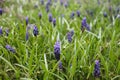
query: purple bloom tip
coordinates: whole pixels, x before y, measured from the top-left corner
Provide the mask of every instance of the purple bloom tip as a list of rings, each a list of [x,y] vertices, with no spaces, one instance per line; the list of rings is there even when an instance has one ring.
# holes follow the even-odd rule
[[[49,20],[49,22],[52,22],[52,14],[50,14],[52,13],[48,14]]]
[[[34,36],[37,36],[39,32],[37,26],[34,26],[33,32]]]
[[[0,10],[0,15],[2,15],[3,11],[1,7]]]
[[[0,29],[0,35],[4,34],[3,33],[1,26]]]
[[[7,45],[5,46],[7,50],[13,53],[15,53],[15,49],[14,49],[9,45]]]
[[[57,41],[54,46],[54,54],[56,59],[59,60],[60,60],[60,43],[61,42]]]
[[[30,18],[26,17],[26,25],[28,25],[29,19]]]
[[[100,65],[99,60],[95,60],[94,72],[94,76],[97,77],[101,76],[100,75]]]

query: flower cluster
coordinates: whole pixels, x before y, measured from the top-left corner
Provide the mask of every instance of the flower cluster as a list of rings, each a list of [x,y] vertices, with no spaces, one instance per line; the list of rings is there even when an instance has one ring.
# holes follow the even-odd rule
[[[101,76],[100,75],[100,65],[99,60],[95,60],[94,72],[94,76],[97,77]]]
[[[54,46],[54,54],[57,61],[61,60],[60,59],[60,43],[61,42],[57,41]]]
[[[72,41],[72,36],[74,35],[74,31],[72,29],[71,31],[67,33],[67,38],[69,43],[73,42]]]
[[[13,53],[17,52],[14,50],[16,49],[14,49],[9,45],[7,45],[5,46],[7,50]]]
[[[0,29],[0,35],[4,34],[3,33],[1,26]]]
[[[81,29],[83,32],[85,28],[89,31],[90,31],[90,27],[87,22],[86,19],[86,17],[84,17],[81,23],[82,25],[81,24]]]
[[[38,15],[40,20],[42,17],[42,13],[39,12]]]
[[[50,14],[52,13],[48,14],[49,22],[52,22],[52,14]]]
[[[54,26],[56,26],[56,19],[54,17],[52,21]]]
[[[29,20],[27,16],[25,20],[26,20],[26,25],[28,25]]]
[[[1,7],[0,10],[0,15],[2,15],[3,11]]]
[[[33,31],[34,36],[37,36],[39,32],[37,26],[34,26]]]

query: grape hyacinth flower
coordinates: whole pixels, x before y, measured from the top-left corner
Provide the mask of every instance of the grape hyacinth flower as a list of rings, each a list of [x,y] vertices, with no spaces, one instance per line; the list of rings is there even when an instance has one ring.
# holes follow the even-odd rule
[[[34,26],[33,31],[34,36],[37,36],[39,32],[37,26]]]
[[[80,16],[80,11],[78,10],[77,9],[76,13],[79,18]]]
[[[75,13],[73,11],[70,16],[71,19],[74,19]]]
[[[63,68],[61,60],[58,65],[59,69],[62,70]]]
[[[53,22],[52,20],[54,26],[56,26],[56,20],[57,19],[53,18]]]
[[[51,3],[52,5],[51,0],[48,0],[47,3],[47,5],[51,5]]]
[[[40,20],[42,17],[42,13],[38,12],[40,13],[38,15]]]
[[[60,59],[60,43],[61,42],[57,41],[54,46],[54,54],[57,61],[61,60]]]
[[[72,36],[70,32],[68,32],[67,35],[68,42],[71,43],[72,41]]]
[[[64,4],[65,8],[69,7],[68,6],[68,3],[66,1]]]
[[[97,0],[98,5],[100,5],[100,0]]]
[[[82,24],[81,28],[82,32],[86,29],[85,28],[89,31],[90,31],[90,27],[87,23],[86,17],[84,17],[81,23]]]
[[[49,5],[46,4],[46,11],[48,14],[49,10]]]
[[[44,5],[44,0],[40,0],[41,4]]]
[[[80,11],[78,11],[80,10],[76,11],[77,16],[80,17]]]
[[[72,37],[74,34],[74,30],[71,30],[70,32]]]
[[[94,77],[99,77],[100,75],[100,65],[99,60],[95,60],[94,73]]]
[[[1,7],[0,10],[0,15],[2,15],[3,11]]]
[[[29,20],[27,16],[26,19],[26,25],[28,25]]]
[[[48,16],[49,18],[49,22],[52,22],[52,16],[51,12]]]
[[[29,38],[29,33],[30,32],[26,31],[26,42]]]
[[[86,27],[87,31],[90,31],[90,27],[87,23]]]
[[[107,13],[105,11],[103,14],[104,17],[107,17]]]
[[[14,49],[9,45],[7,45],[5,46],[7,50],[13,53],[17,52],[14,50],[16,49]]]
[[[60,4],[63,5],[63,0],[60,0]]]
[[[3,33],[1,26],[0,29],[0,35],[4,34]]]
[[[6,29],[5,32],[6,32],[6,36],[10,35],[9,34],[9,29]]]
[[[85,27],[87,24],[86,17],[84,17],[82,21],[82,27]]]

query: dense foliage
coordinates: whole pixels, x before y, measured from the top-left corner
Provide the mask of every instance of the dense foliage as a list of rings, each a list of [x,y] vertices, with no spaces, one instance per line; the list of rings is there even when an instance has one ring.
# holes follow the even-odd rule
[[[120,80],[120,0],[0,0],[0,80],[58,80],[97,80],[95,79],[102,80]]]

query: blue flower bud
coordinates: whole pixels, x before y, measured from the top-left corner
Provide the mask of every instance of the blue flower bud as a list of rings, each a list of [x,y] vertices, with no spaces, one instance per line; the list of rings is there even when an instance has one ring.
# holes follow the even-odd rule
[[[70,32],[72,37],[74,34],[74,30],[71,30]]]
[[[68,32],[67,35],[68,42],[71,43],[72,41],[72,36],[70,32]]]
[[[49,10],[49,5],[46,5],[46,11],[48,14]]]
[[[40,13],[38,15],[40,20],[42,17],[42,13],[38,12]]]
[[[34,36],[37,36],[39,32],[37,26],[34,26],[33,32]]]
[[[103,14],[104,17],[107,17],[107,13],[105,11]]]
[[[14,50],[16,49],[14,49],[9,45],[7,45],[5,46],[7,50],[13,53],[17,52]]]
[[[44,5],[44,0],[40,0],[41,4]]]
[[[0,15],[2,15],[3,11],[1,7],[0,10]]]
[[[53,18],[53,25],[56,26],[56,20],[57,19]]]
[[[63,68],[61,60],[58,65],[59,69],[62,70]]]
[[[68,3],[66,1],[64,4],[65,8],[69,7],[68,6]]]
[[[26,42],[29,38],[29,34],[27,30],[26,33]]]
[[[51,12],[48,16],[49,18],[49,22],[52,22],[52,16]]]
[[[99,60],[95,60],[94,73],[94,77],[99,77],[100,75],[100,65]]]
[[[28,25],[29,20],[27,16],[26,19],[26,25]]]
[[[6,29],[5,32],[6,32],[6,36],[10,35],[9,34],[9,29]]]
[[[71,19],[74,19],[75,13],[73,11],[70,16]]]
[[[90,27],[87,23],[86,17],[84,17],[81,23],[82,25],[81,24],[81,29],[83,32],[85,28],[89,31],[90,31]]]
[[[60,0],[60,4],[63,5],[63,0]]]
[[[77,16],[80,17],[80,11],[78,11],[80,10],[76,11]]]
[[[61,42],[57,41],[54,46],[54,54],[57,61],[61,60],[60,59],[60,43]]]
[[[0,29],[0,35],[4,34],[3,33],[1,26]]]

